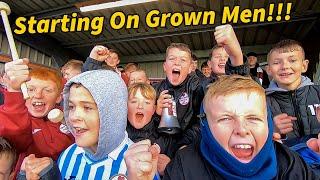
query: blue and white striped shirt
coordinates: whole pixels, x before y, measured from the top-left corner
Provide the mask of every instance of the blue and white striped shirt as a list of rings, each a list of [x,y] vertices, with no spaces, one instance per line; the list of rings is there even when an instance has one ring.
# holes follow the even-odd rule
[[[121,144],[104,159],[99,161],[94,161],[90,159],[86,156],[83,148],[79,147],[75,144],[74,144],[69,147],[61,154],[59,158],[58,163],[62,178],[63,179],[71,180],[72,179],[81,179],[86,180],[90,179],[94,180],[109,179],[117,175],[127,175],[127,170],[124,158],[124,153],[133,142],[126,136],[126,137]]]

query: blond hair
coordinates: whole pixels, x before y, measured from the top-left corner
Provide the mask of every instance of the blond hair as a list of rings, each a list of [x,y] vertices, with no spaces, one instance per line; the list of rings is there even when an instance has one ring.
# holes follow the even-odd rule
[[[269,52],[267,56],[267,61],[269,62],[271,54],[276,51],[279,53],[285,53],[295,51],[301,51],[303,56],[303,61],[305,58],[305,52],[301,44],[297,41],[289,39],[285,39],[287,40],[283,40],[275,44]]]
[[[79,70],[81,73],[81,69],[83,65],[83,62],[79,60],[73,59],[69,60],[66,64],[63,65],[61,69],[62,71],[62,72],[66,69],[70,68]]]
[[[127,72],[132,70],[135,71],[139,69],[138,64],[136,63],[129,63],[124,67],[124,71]]]
[[[255,92],[265,99],[266,98],[265,91],[261,85],[254,81],[251,77],[247,77],[238,75],[222,75],[224,76],[219,76],[218,80],[211,85],[209,86],[208,90],[205,95],[204,100],[203,99],[205,107],[206,106],[208,102],[212,101],[212,99],[221,96],[225,96],[236,93],[250,93]]]
[[[137,72],[139,72],[144,73],[144,74],[148,80],[148,77],[145,71],[141,69],[138,69],[130,73]]]
[[[150,85],[145,83],[135,83],[131,85],[128,88],[128,96],[131,97],[129,96],[134,95],[136,94],[139,89],[143,97],[149,100],[153,100],[156,101],[156,92],[154,88]]]

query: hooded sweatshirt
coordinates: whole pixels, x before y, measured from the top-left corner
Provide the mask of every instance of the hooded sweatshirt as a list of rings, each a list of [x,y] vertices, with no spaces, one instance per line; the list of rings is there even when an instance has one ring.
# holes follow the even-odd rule
[[[266,89],[267,99],[268,104],[271,108],[271,110],[273,117],[277,115],[282,113],[286,113],[297,118],[297,120],[293,121],[293,130],[287,134],[287,139],[284,143],[290,146],[294,145],[298,143],[302,140],[305,141],[310,137],[319,133],[320,131],[320,125],[317,120],[315,111],[317,106],[319,106],[320,102],[320,85],[314,85],[308,77],[301,76],[301,83],[297,89],[288,91],[288,90],[280,88],[275,81],[271,81],[269,88]]]
[[[112,177],[117,177],[126,174],[126,168],[123,156],[128,147],[132,142],[128,137],[126,132],[127,116],[127,89],[124,83],[117,73],[107,70],[95,70],[85,72],[70,79],[65,86],[63,94],[64,96],[64,115],[68,126],[71,127],[68,120],[69,113],[68,106],[68,101],[71,87],[74,83],[82,85],[90,92],[98,107],[100,122],[99,136],[97,149],[95,153],[87,147],[80,147],[75,144],[71,145],[67,150],[62,153],[59,159],[59,168],[61,172],[62,178],[68,179],[72,178],[79,179],[108,179]]]

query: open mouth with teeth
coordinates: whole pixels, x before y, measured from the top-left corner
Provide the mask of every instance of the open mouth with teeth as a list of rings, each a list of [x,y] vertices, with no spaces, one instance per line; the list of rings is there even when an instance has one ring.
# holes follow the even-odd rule
[[[76,136],[82,135],[81,134],[86,132],[88,129],[83,128],[79,127],[73,127],[74,132]]]
[[[172,72],[172,74],[174,78],[178,78],[180,75],[180,70],[178,69],[173,69]]]
[[[32,104],[33,108],[39,111],[44,110],[45,106],[45,103],[43,102],[33,102]]]
[[[280,77],[287,77],[293,74],[294,73],[282,73],[281,72]]]
[[[220,63],[219,65],[218,63],[218,67],[222,69],[225,69],[225,64],[224,63]]]
[[[135,116],[137,122],[138,120],[138,122],[142,121],[142,120],[144,116],[145,115],[141,112],[137,112]]]
[[[250,161],[252,158],[253,153],[254,149],[252,145],[246,144],[237,144],[233,146],[232,145],[232,149],[231,147],[232,152],[236,158],[242,162],[246,162],[244,163],[250,162]]]

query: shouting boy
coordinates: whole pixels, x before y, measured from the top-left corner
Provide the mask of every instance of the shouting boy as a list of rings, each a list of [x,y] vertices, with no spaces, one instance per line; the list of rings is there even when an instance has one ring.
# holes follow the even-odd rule
[[[175,180],[189,180],[199,179],[203,180],[222,179],[295,179],[311,180],[319,178],[296,153],[294,153],[286,146],[272,140],[273,134],[273,125],[271,117],[267,113],[267,109],[266,96],[263,88],[257,83],[250,78],[236,75],[228,77],[220,77],[208,90],[204,98],[204,111],[207,116],[202,119],[201,126],[201,140],[199,144],[193,144],[178,151],[175,157],[165,170],[164,180],[170,179]],[[159,158],[159,149],[154,150],[155,146],[151,146],[150,142],[142,141],[131,146],[128,151],[125,160],[127,164],[130,179],[152,179],[156,171],[157,162]]]
[[[19,60],[6,63],[6,74],[8,78],[7,85],[7,89],[4,93],[5,100],[3,105],[0,108],[0,135],[8,139],[15,147],[20,155],[17,168],[19,168],[24,157],[30,154],[34,154],[38,157],[48,156],[56,160],[61,152],[69,146],[73,142],[73,138],[69,132],[62,129],[64,125],[59,122],[51,122],[47,117],[48,113],[57,106],[61,99],[61,92],[63,87],[61,77],[56,70],[45,68],[35,68],[29,71],[28,66],[29,59],[19,59]],[[20,87],[23,82],[26,82],[30,99],[24,100],[21,92]]]

